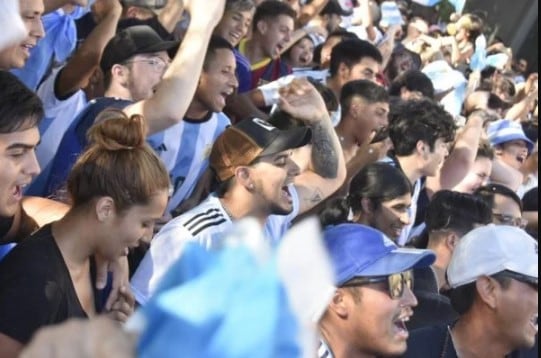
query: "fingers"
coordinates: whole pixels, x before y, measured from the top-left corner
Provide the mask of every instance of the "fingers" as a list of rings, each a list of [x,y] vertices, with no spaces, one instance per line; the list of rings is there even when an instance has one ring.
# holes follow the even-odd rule
[[[96,280],[95,285],[98,290],[101,290],[105,288],[107,282],[109,267],[109,262],[105,260],[98,255],[95,256],[96,268]]]

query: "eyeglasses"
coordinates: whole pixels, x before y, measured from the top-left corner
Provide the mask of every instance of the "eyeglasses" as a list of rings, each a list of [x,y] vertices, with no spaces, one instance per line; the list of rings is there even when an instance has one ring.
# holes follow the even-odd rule
[[[498,220],[497,224],[514,226],[523,229],[525,228],[528,222],[527,220],[521,217],[515,217],[511,215],[507,215],[499,213],[493,212],[492,214],[494,219]]]
[[[154,57],[152,58],[136,59],[134,60],[126,61],[122,64],[135,63],[137,62],[149,64],[151,68],[157,72],[161,72],[167,68],[169,66],[170,62],[163,59],[159,57]]]
[[[527,284],[537,290],[538,290],[538,279],[533,277],[524,275],[513,271],[507,270],[506,270],[496,274],[495,276],[503,277],[507,277],[523,283]]]
[[[386,276],[364,277],[356,277],[342,285],[341,287],[356,287],[365,285],[375,283],[387,282],[388,286],[388,290],[389,296],[393,299],[400,299],[404,293],[405,285],[411,290],[413,289],[413,274],[412,270],[408,270],[400,273],[397,273]]]

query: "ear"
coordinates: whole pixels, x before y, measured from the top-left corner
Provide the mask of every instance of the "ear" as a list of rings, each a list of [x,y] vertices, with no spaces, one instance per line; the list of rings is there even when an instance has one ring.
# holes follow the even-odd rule
[[[268,25],[266,21],[262,20],[261,20],[257,23],[256,27],[257,31],[262,34],[264,35],[267,31],[268,29]]]
[[[374,209],[374,208],[373,204],[369,198],[364,198],[364,196],[361,200],[361,205],[363,212],[365,212],[371,214],[373,213]]]
[[[114,200],[110,197],[106,196],[98,199],[95,206],[96,214],[98,221],[105,222],[109,220],[114,217],[115,213],[115,207]]]
[[[345,63],[341,62],[338,67],[338,72],[339,78],[343,80],[343,81],[347,81],[349,79],[351,70],[350,69]]]
[[[503,146],[501,145],[498,145],[494,146],[494,154],[498,156],[501,156],[503,153]]]
[[[121,83],[124,83],[124,78],[127,74],[129,70],[124,66],[119,64],[114,64],[110,70],[112,75],[112,78],[116,78],[120,80]]]
[[[238,183],[243,186],[249,191],[253,189],[253,184],[249,168],[245,166],[240,166],[235,169],[235,176],[237,183]]]
[[[341,318],[346,318],[348,315],[347,303],[345,297],[346,293],[344,289],[337,288],[328,306],[328,310],[332,312],[336,315]]]
[[[484,276],[477,279],[475,285],[476,283],[476,289],[479,296],[482,301],[489,307],[493,309],[497,308],[498,295],[500,288],[499,284],[493,279],[487,276]]]
[[[133,6],[129,6],[126,11],[126,17],[129,18],[137,18],[139,14],[139,10],[137,7]]]
[[[424,141],[420,140],[416,143],[416,149],[418,154],[423,158],[425,158],[428,153],[429,149],[427,144]]]
[[[459,238],[457,234],[453,231],[450,231],[448,235],[446,236],[445,241],[446,245],[450,251],[451,252],[453,252],[456,245],[457,245]]]

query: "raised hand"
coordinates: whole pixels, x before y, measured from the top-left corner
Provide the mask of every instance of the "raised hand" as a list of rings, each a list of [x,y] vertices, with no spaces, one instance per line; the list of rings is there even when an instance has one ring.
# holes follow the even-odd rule
[[[325,104],[323,99],[315,87],[305,78],[299,78],[293,80],[290,84],[285,86],[280,89],[279,107],[286,112],[298,119],[303,121],[308,125],[314,124],[326,119],[330,120]]]

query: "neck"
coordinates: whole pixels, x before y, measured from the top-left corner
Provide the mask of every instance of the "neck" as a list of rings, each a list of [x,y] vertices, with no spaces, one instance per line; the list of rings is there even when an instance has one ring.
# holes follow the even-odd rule
[[[268,213],[264,213],[256,208],[251,197],[251,194],[247,195],[234,195],[233,192],[227,192],[223,197],[219,199],[226,212],[227,212],[233,222],[234,221],[239,220],[246,217],[253,217],[257,219],[263,227],[269,215]]]
[[[348,163],[356,154],[359,147],[356,140],[352,130],[349,130],[348,127],[349,120],[347,117],[343,117],[335,129],[336,133],[339,138],[342,149],[346,163]]]
[[[500,357],[504,357],[513,350],[506,344],[506,340],[501,338],[496,330],[497,324],[474,312],[474,307],[472,307],[469,312],[460,318],[452,329],[450,330],[457,356],[464,358]]]
[[[111,83],[111,85],[105,91],[104,96],[107,97],[113,97],[132,101],[134,100],[129,90],[123,86],[119,84],[115,83]]]
[[[202,104],[197,101],[193,100],[187,109],[185,117],[187,117],[191,119],[204,119],[208,114],[210,112],[208,108],[207,108]]]
[[[320,333],[323,340],[326,344],[328,348],[332,351],[333,358],[375,358],[374,355],[359,351],[357,348],[345,343],[351,341],[346,338],[341,336],[334,327],[329,327],[328,326],[329,330],[324,323],[320,323]]]
[[[254,34],[251,39],[247,40],[245,44],[245,56],[249,59],[250,64],[254,64],[264,59],[269,57],[264,51],[260,44],[260,40],[256,33]]]
[[[342,86],[341,85],[339,80],[337,76],[333,76],[335,77],[329,77],[326,82],[327,87],[329,87],[332,91],[338,101],[340,99],[341,89]]]
[[[93,246],[95,239],[95,223],[89,223],[89,213],[83,213],[70,210],[62,219],[52,224],[52,232],[55,240],[70,271],[73,268],[79,268],[88,264],[89,257],[93,254],[95,250]]]
[[[417,157],[414,154],[409,156],[397,156],[397,159],[404,173],[409,180],[412,185],[414,184],[416,180],[422,177],[422,173],[418,168],[417,160],[418,161]]]

